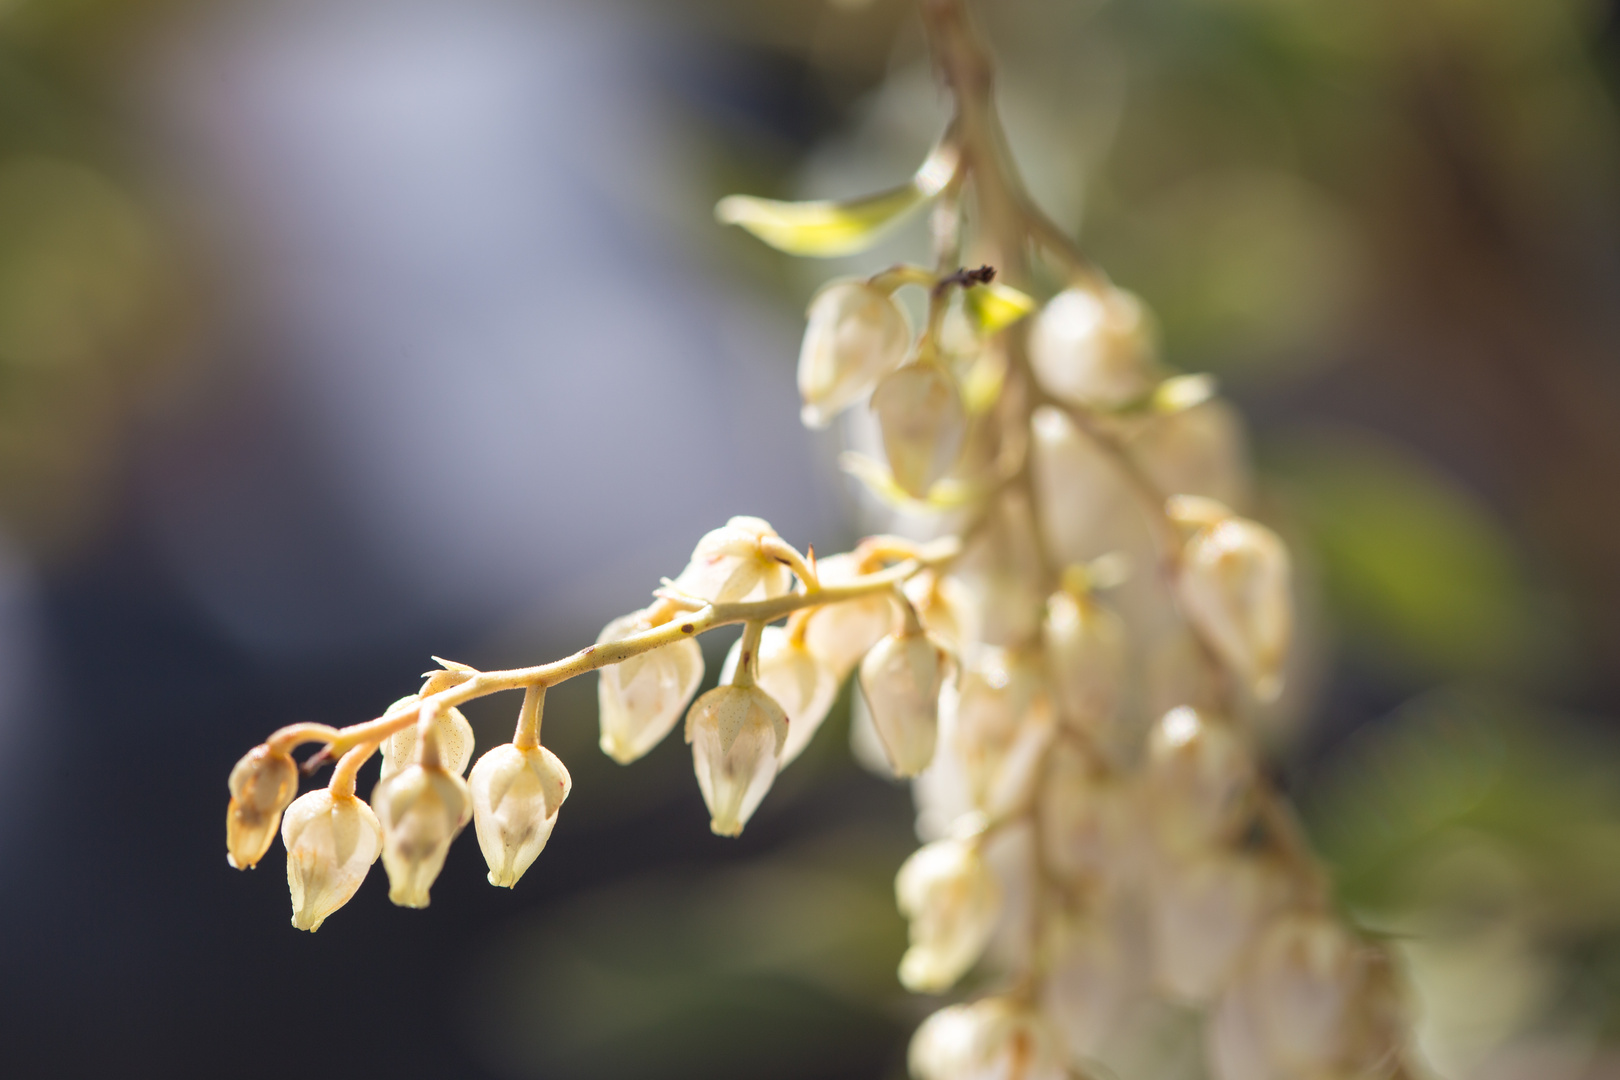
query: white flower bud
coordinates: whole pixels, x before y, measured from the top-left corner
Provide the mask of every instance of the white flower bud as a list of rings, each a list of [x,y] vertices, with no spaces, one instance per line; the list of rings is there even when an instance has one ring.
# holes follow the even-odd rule
[[[1214,399],[1184,410],[1150,418],[1131,441],[1131,451],[1158,491],[1168,494],[1203,496],[1231,506],[1244,506],[1249,500],[1250,472],[1242,422],[1235,410],[1224,401]]]
[[[872,397],[872,407],[877,416],[888,463],[896,484],[907,493],[920,499],[958,462],[966,436],[968,419],[954,378],[939,363],[915,363],[888,374],[879,384]]]
[[[696,640],[686,639],[656,648],[600,670],[598,686],[601,750],[620,764],[627,764],[643,756],[672,730],[703,678],[704,664],[701,650]],[[611,621],[598,636],[598,645],[619,641],[652,627],[645,611],[638,611]]]
[[[704,535],[697,544],[688,565],[675,580],[675,587],[684,594],[715,603],[768,599],[786,594],[791,584],[791,573],[788,567],[762,548],[761,541],[767,538],[776,538],[777,534],[768,523],[759,518],[739,516],[731,518],[727,524]]]
[[[918,775],[933,758],[937,739],[939,694],[951,671],[951,663],[945,650],[926,633],[888,635],[870,650],[860,665],[859,681],[871,715],[895,776],[907,777]]]
[[[471,797],[465,780],[441,767],[412,764],[377,783],[371,799],[383,832],[382,859],[390,881],[390,901],[401,906],[421,908],[429,905],[429,889],[443,867],[450,845],[471,817]]]
[[[565,766],[550,750],[539,746],[521,748],[510,743],[493,748],[479,759],[468,779],[476,836],[489,867],[490,884],[512,888],[540,854],[551,834],[561,806],[571,790],[571,778]]]
[[[993,646],[1014,648],[1032,644],[1040,631],[1046,593],[1042,557],[1029,504],[1021,493],[1008,492],[993,506],[988,522],[954,566],[947,580],[957,582],[951,600],[959,600],[963,618],[962,636],[965,640]]]
[[[806,647],[832,672],[836,684],[841,682],[873,645],[893,629],[896,617],[894,600],[885,594],[876,594],[819,608],[810,615],[805,634]],[[844,584],[860,576],[858,561],[854,555],[845,553],[818,560],[816,568],[821,583],[826,587]]]
[[[1064,719],[1086,731],[1096,732],[1117,714],[1125,668],[1125,629],[1117,615],[1088,596],[1077,597],[1061,591],[1048,600],[1043,636],[1048,666]]]
[[[1063,1034],[1071,1055],[1084,1058],[1096,1057],[1107,1039],[1116,1032],[1131,1005],[1146,991],[1147,973],[1145,961],[1124,919],[1113,917],[1103,921],[1065,922],[1056,934],[1050,970],[1042,989],[1043,1006]]]
[[[1082,434],[1060,409],[1044,405],[1034,411],[1031,421],[1031,463],[1043,539],[1054,557],[1063,564],[1086,563],[1107,553],[1117,542],[1120,521],[1128,519],[1130,493],[1117,465],[1090,438]]]
[[[1184,548],[1178,581],[1180,598],[1188,616],[1232,668],[1247,681],[1258,698],[1271,701],[1280,693],[1282,670],[1292,629],[1289,558],[1286,548],[1274,532],[1248,519],[1230,516],[1199,528]],[[1172,499],[1172,506],[1191,501]]]
[[[475,742],[473,728],[458,708],[440,709],[434,721],[435,738],[441,764],[447,771],[459,776],[464,774],[471,759]],[[379,779],[388,777],[416,761],[418,726],[413,724],[386,738],[380,746],[381,768]],[[420,695],[409,695],[390,706],[390,710],[399,705],[418,700]]]
[[[1168,711],[1149,732],[1146,780],[1150,805],[1162,844],[1179,852],[1234,836],[1249,819],[1256,779],[1253,757],[1230,725],[1210,718],[1190,707],[1182,706]]]
[[[801,754],[823,722],[837,694],[838,684],[833,675],[811,652],[804,643],[794,642],[786,629],[772,626],[764,629],[760,640],[756,674],[757,684],[784,710],[788,723],[788,733],[782,749],[779,767],[784,767]],[[727,655],[720,678],[721,684],[730,684],[735,674],[742,642],[740,637]]]
[[[789,731],[789,721],[781,706],[757,686],[723,685],[704,694],[693,705],[687,716],[686,738],[693,748],[694,771],[711,817],[712,832],[725,836],[738,836],[772,784]]]
[[[1066,1080],[1070,1076],[1060,1036],[1041,1013],[1005,998],[995,997],[945,1008],[926,1019],[913,1036],[908,1053],[908,1067],[915,1080]]]
[[[805,426],[823,429],[840,412],[866,394],[882,376],[898,367],[905,359],[913,337],[908,316],[890,293],[862,282],[833,282],[816,294],[808,309],[808,323],[798,363],[798,385],[803,402],[802,417]]]
[[[1028,339],[1029,358],[1037,379],[1048,392],[1069,403],[1106,409],[1117,408],[1145,395],[1156,382],[1150,325],[1140,300],[1116,287],[1097,290],[1075,287],[1058,294],[1045,305],[1031,326]]]
[[[1123,785],[1100,772],[1079,748],[1068,742],[1059,742],[1049,750],[1039,809],[1044,858],[1048,870],[1066,879],[1105,885],[1116,883],[1133,869],[1134,825],[1130,792]]]
[[[314,933],[328,916],[343,906],[354,896],[381,850],[382,836],[379,820],[367,803],[352,795],[336,795],[327,788],[304,794],[287,809],[281,831],[287,854],[287,875],[293,911],[292,926]]]
[[[1037,665],[1024,656],[999,649],[986,649],[963,675],[954,689],[947,687],[941,698],[942,727],[948,732],[952,750],[962,763],[974,805],[994,819],[1015,811],[1028,800],[1043,755],[1055,732],[1055,723],[1043,675]]]
[[[1272,1061],[1279,1071],[1306,1073],[1322,1072],[1346,1058],[1354,1034],[1353,1011],[1367,974],[1368,951],[1335,920],[1324,915],[1302,913],[1278,918],[1258,941],[1249,980],[1263,1037]]]
[[[298,793],[298,770],[296,764],[289,754],[272,752],[268,745],[260,745],[241,758],[231,771],[228,781],[231,796],[227,811],[227,855],[230,866],[240,869],[252,868],[264,856],[273,840],[283,811]]]
[[[921,993],[940,993],[950,988],[977,961],[994,931],[1001,907],[1000,889],[974,844],[952,838],[927,844],[912,854],[900,868],[895,882],[898,908],[910,925],[910,946],[900,962],[899,979],[907,989]]]
[[[1177,1000],[1195,1003],[1207,1002],[1224,987],[1233,974],[1238,961],[1266,921],[1283,905],[1289,892],[1285,873],[1267,857],[1216,852],[1164,866],[1150,896],[1155,978],[1162,993]]]

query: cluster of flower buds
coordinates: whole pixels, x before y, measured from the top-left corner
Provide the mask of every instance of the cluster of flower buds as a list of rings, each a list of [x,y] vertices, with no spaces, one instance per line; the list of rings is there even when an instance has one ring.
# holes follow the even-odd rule
[[[797,371],[804,423],[819,428],[864,400],[875,422],[885,461],[846,454],[849,471],[934,542],[879,535],[817,563],[756,518],[738,517],[707,534],[650,606],[609,622],[591,648],[541,668],[482,673],[451,664],[377,720],[341,731],[296,724],[248,754],[231,773],[226,843],[233,866],[254,866],[282,824],[296,927],[312,930],[350,898],[380,856],[395,904],[424,906],[452,841],[471,819],[494,885],[513,886],[540,854],[572,785],[566,768],[538,739],[545,686],[598,669],[601,749],[622,764],[646,755],[684,716],[695,776],[715,834],[737,835],[822,725],[845,678],[858,682],[857,723],[885,771],[913,781],[924,845],[899,869],[895,897],[911,931],[898,978],[914,992],[941,994],[971,977],[988,991],[929,1016],[910,1044],[915,1080],[1052,1080],[1089,1075],[1153,998],[1210,1010],[1206,1052],[1213,1080],[1359,1080],[1403,1075],[1406,1049],[1400,982],[1390,954],[1334,917],[1326,883],[1284,801],[1259,768],[1250,732],[1255,715],[1280,695],[1293,630],[1289,555],[1279,536],[1251,518],[1242,428],[1207,376],[1168,373],[1143,302],[1106,281],[1022,193],[989,101],[988,63],[957,0],[932,0],[923,10],[943,73],[962,107],[943,141],[906,186],[850,203],[783,204],[732,196],[719,213],[786,251],[816,256],[858,252],[908,212],[934,199],[937,270],[907,265],[828,285],[813,298]],[[514,740],[483,755],[464,782],[473,735],[456,704],[518,686],[527,689]],[[988,268],[956,268],[970,218],[978,245],[1020,286],[1049,279],[1026,264],[1039,251],[1065,285],[1041,305]],[[297,741],[321,741],[341,756],[328,789],[295,799]],[[735,622],[744,627],[713,688],[704,694],[699,634]],[[380,746],[384,765],[369,806],[354,795],[356,770]],[[910,285],[926,290],[927,318],[916,328],[896,294]]]

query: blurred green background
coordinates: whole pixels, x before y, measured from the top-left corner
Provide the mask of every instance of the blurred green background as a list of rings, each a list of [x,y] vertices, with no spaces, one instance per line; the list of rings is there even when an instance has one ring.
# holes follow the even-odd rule
[[[513,1077],[900,1076],[906,1037],[931,1004],[904,996],[892,974],[904,941],[889,882],[913,840],[908,796],[849,762],[846,704],[737,844],[711,838],[679,743],[624,771],[595,751],[590,680],[553,694],[546,731],[577,780],[550,849],[516,893],[494,896],[464,841],[424,914],[392,910],[376,879],[314,939],[288,930],[279,868],[232,875],[218,851],[225,774],[239,753],[281,722],[374,716],[436,652],[482,666],[530,661],[578,646],[680,564],[695,537],[733,512],[762,513],[792,540],[836,551],[860,530],[827,440],[796,431],[792,379],[801,305],[818,282],[857,263],[797,264],[711,223],[712,202],[733,189],[787,197],[854,194],[904,177],[945,115],[906,0],[578,0],[9,0],[0,9],[0,798],[0,1050],[22,1075],[101,1076],[139,1064],[172,1075],[378,1074]],[[1172,365],[1215,374],[1252,422],[1265,511],[1298,548],[1309,647],[1271,748],[1351,911],[1401,943],[1422,1008],[1421,1043],[1442,1076],[1499,1080],[1596,1077],[1620,1073],[1620,27],[1620,6],[1597,0],[1001,0],[976,7],[1002,65],[1001,108],[1036,197],[1159,316]],[[1167,1015],[1154,1079],[1199,1075],[1176,1045],[1194,1029]],[[483,741],[510,722],[499,701],[474,713]],[[908,233],[867,262],[918,249]]]

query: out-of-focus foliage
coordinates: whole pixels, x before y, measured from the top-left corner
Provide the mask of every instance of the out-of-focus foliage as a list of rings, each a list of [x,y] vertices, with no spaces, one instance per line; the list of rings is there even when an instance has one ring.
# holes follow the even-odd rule
[[[0,528],[41,555],[82,539],[103,513],[117,472],[130,413],[138,407],[143,389],[172,358],[179,301],[174,254],[150,207],[119,174],[112,121],[95,106],[111,12],[91,3],[22,3],[0,13],[0,351]],[[116,26],[141,6],[132,4],[110,21]]]

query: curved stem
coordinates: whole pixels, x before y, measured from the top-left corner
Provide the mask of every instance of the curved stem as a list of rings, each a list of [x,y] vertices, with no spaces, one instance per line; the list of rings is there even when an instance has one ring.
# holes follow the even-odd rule
[[[525,688],[525,694],[513,740],[513,745],[520,749],[532,749],[540,746],[540,732],[546,689],[545,684],[532,684]]]
[[[334,797],[354,797],[358,770],[380,746],[379,741],[371,741],[360,745],[344,754],[334,769],[328,784],[328,789]]]

